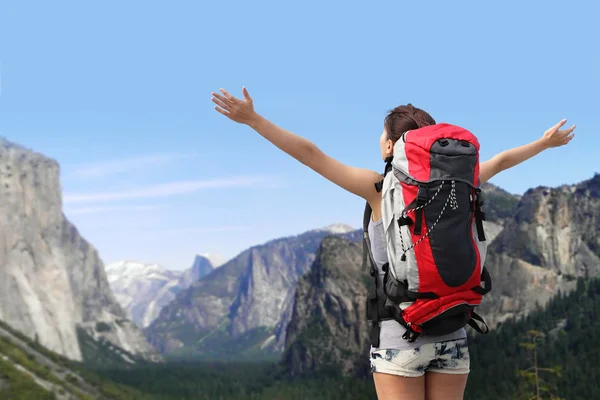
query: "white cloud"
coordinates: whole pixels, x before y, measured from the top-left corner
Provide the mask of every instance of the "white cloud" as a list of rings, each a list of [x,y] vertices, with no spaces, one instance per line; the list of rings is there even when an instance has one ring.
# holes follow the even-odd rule
[[[101,162],[71,169],[66,169],[69,175],[74,178],[85,179],[104,177],[130,171],[137,169],[143,169],[154,166],[162,165],[188,157],[190,155],[176,154],[155,154],[153,155],[147,155],[118,160],[113,160]]]
[[[140,205],[138,206],[109,206],[87,207],[72,208],[65,210],[65,214],[72,215],[94,214],[120,211],[129,211],[133,212],[140,211],[154,211],[162,207],[155,205]]]
[[[272,177],[256,176],[241,176],[241,177],[213,179],[209,180],[201,180],[181,181],[165,183],[134,188],[127,190],[90,193],[66,193],[63,198],[65,204],[85,203],[96,202],[107,202],[125,200],[166,197],[188,194],[207,189],[253,186],[260,184],[267,184],[268,187],[272,187],[275,182]]]

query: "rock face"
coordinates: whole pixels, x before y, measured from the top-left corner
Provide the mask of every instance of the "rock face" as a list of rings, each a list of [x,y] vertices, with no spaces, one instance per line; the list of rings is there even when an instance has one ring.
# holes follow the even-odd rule
[[[147,264],[131,261],[123,261],[110,264],[106,266],[106,272],[112,290],[118,302],[126,311],[129,318],[140,328],[146,328],[158,316],[161,309],[175,299],[175,295],[212,272],[214,268],[209,259],[202,256],[196,256],[192,267],[184,271],[170,271],[157,264]]]
[[[280,353],[284,346],[286,328],[290,318],[297,279],[308,271],[314,260],[316,252],[323,238],[332,234],[330,229],[319,229],[296,236],[274,240],[248,249],[216,270],[208,276],[177,295],[176,299],[162,310],[159,316],[146,330],[147,337],[155,347],[165,354],[223,359],[229,357],[237,359],[246,357],[254,358]],[[348,237],[361,237],[354,231],[343,234]],[[340,232],[340,227],[335,225],[334,233]]]
[[[488,221],[505,221],[513,217],[517,205],[521,198],[521,196],[509,193],[502,189],[490,183],[482,184],[482,190],[485,204],[484,205],[485,211]]]
[[[37,338],[42,345],[73,360],[82,360],[82,355],[76,332],[78,327],[87,331],[90,336],[108,341],[132,353],[152,358],[155,354],[138,329],[130,322],[112,294],[104,270],[103,264],[94,248],[82,238],[78,231],[63,215],[59,177],[59,166],[55,161],[0,139],[0,260],[0,319],[32,338]],[[102,332],[96,332],[96,324],[102,322]]]
[[[369,348],[368,327],[365,318],[365,300],[370,282],[368,272],[361,269],[362,257],[362,244],[335,237],[330,237],[323,240],[316,259],[310,271],[298,281],[291,321],[288,326],[286,341],[286,351],[283,359],[292,375],[318,374],[322,372],[333,371],[340,372],[345,375],[365,375],[368,365],[367,353]]]
[[[486,234],[486,238],[489,243],[493,242],[496,237],[501,233],[505,225],[513,216],[521,196],[511,194],[491,184],[487,183],[482,186],[484,198],[484,206],[486,217],[484,224]]]
[[[543,306],[558,290],[567,291],[575,288],[575,277],[594,277],[600,274],[600,175],[596,174],[592,179],[575,185],[552,188],[541,187],[529,190],[522,198],[512,219],[507,222],[504,229],[491,245],[487,265],[494,280],[494,288],[481,308],[490,323],[495,324],[513,316],[520,315],[529,311],[538,303]]]

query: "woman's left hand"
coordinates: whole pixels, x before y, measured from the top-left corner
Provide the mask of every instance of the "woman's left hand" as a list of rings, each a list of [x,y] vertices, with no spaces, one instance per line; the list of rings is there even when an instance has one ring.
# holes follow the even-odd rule
[[[552,148],[562,146],[568,144],[572,140],[575,135],[572,133],[576,127],[575,125],[567,129],[560,130],[561,127],[564,126],[567,120],[563,119],[557,124],[546,131],[543,135],[542,140],[547,148]]]

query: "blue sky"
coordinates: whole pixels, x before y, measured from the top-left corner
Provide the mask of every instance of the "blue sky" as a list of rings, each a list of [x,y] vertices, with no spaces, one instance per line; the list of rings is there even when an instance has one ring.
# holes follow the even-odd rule
[[[60,163],[65,212],[107,262],[126,259],[160,263],[173,270],[188,267],[196,253],[216,253],[231,257],[253,244],[337,222],[360,226],[363,203],[282,153],[245,126],[235,124],[213,110],[210,93],[222,87],[239,96],[242,85],[247,86],[259,112],[276,123],[316,142],[323,150],[349,164],[381,170],[378,142],[386,110],[409,102],[430,112],[436,120],[465,126],[479,136],[484,160],[500,151],[537,139],[543,131],[563,118],[577,124],[576,137],[567,147],[551,150],[526,163],[495,178],[493,183],[518,194],[533,186],[572,183],[589,178],[598,169],[598,94],[600,90],[600,57],[597,48],[599,6],[588,1],[502,2],[368,2],[184,1],[107,1],[101,2],[0,0],[0,135],[56,159]]]

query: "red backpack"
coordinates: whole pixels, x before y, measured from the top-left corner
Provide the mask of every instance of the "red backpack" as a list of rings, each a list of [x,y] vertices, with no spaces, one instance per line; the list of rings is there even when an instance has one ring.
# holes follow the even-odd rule
[[[420,335],[440,335],[452,333],[468,324],[480,333],[487,333],[489,329],[482,318],[473,311],[491,289],[491,277],[484,267],[487,245],[483,224],[485,216],[482,210],[483,203],[479,183],[479,143],[476,137],[466,129],[448,124],[437,124],[406,132],[395,144],[393,155],[386,160],[384,179],[375,185],[378,192],[382,193],[381,211],[389,262],[382,267],[385,272],[382,288],[377,281],[377,271],[371,251],[368,227],[371,216],[371,208],[367,202],[363,221],[364,237],[363,264],[370,260],[370,272],[376,282],[367,299],[367,319],[372,322],[371,339],[374,348],[379,346],[379,320],[395,319],[407,329],[403,339],[413,341]],[[485,332],[476,322],[484,323]]]

